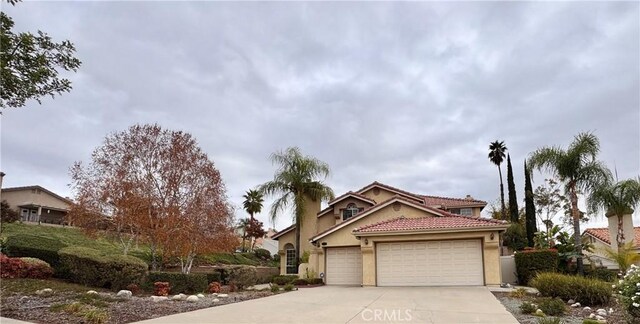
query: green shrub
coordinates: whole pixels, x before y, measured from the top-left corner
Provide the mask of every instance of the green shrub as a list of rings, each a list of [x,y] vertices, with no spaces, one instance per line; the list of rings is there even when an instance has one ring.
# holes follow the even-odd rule
[[[271,292],[275,293],[279,292],[280,288],[281,287],[277,284],[271,284],[270,291],[271,289]]]
[[[146,274],[148,267],[145,262],[135,257],[122,255],[109,255],[103,252],[93,249],[82,247],[67,247],[59,250],[60,262],[62,268],[68,269],[69,273],[69,279],[74,282],[90,286],[106,288],[117,290],[126,288],[130,284],[138,284],[142,283]]]
[[[523,314],[530,314],[534,313],[537,309],[537,305],[534,304],[526,301],[520,305],[520,309]]]
[[[516,223],[512,223],[506,230],[503,235],[503,244],[511,249],[515,251],[519,251],[526,247],[528,242],[527,241],[526,231],[523,225]]]
[[[542,318],[538,319],[537,324],[562,324],[561,320],[559,318],[551,317],[544,317],[546,318]]]
[[[209,283],[214,282],[220,282],[222,281],[222,277],[220,272],[214,272],[212,273],[206,273],[207,282]]]
[[[619,281],[617,285],[614,286],[621,298],[620,299],[628,314],[636,321],[640,316],[640,294],[640,270],[636,265],[631,265],[625,274],[622,280]]]
[[[291,282],[292,284],[297,286],[300,285],[304,286],[309,285],[309,281],[307,279],[299,278],[297,279],[296,279]]]
[[[516,270],[519,283],[523,285],[527,285],[531,279],[539,272],[556,272],[558,267],[558,251],[551,249],[546,250],[526,250],[516,253],[515,256]]]
[[[295,280],[299,278],[297,275],[277,275],[276,277],[275,275],[271,281],[271,282],[280,285],[285,285],[291,283]]]
[[[572,299],[584,305],[601,305],[606,304],[610,301],[612,294],[612,289],[611,284],[597,279],[553,273],[539,273],[536,277],[531,280],[530,284],[539,291],[542,296],[547,297],[557,297],[566,300]]]
[[[615,281],[617,277],[617,273],[614,271],[610,270],[605,267],[600,267],[590,270],[585,269],[585,273],[587,277],[598,279],[607,282],[613,282]]]
[[[290,284],[286,284],[284,287],[284,290],[287,291],[292,291],[294,287],[294,285],[289,283]]]
[[[149,272],[146,281],[144,285],[145,289],[151,291],[155,282],[169,282],[171,294],[185,293],[186,294],[199,293],[207,291],[209,283],[208,281],[207,274],[195,273],[186,274],[175,272],[157,272]]]
[[[229,282],[236,284],[237,288],[242,289],[255,285],[257,282],[257,272],[255,268],[246,266],[248,267],[240,267],[232,269],[229,274]]]
[[[271,257],[271,253],[267,250],[266,249],[258,248],[259,249],[255,249],[254,252],[255,257],[261,260],[269,260],[273,257]]]
[[[600,322],[594,319],[584,319],[582,323],[583,324],[600,324]]]
[[[310,278],[312,279],[307,279],[308,283],[312,285],[317,285],[324,284],[324,282],[322,278]]]
[[[280,259],[280,255],[278,254],[274,254],[273,257],[273,261],[277,262],[279,265]]]
[[[59,250],[66,247],[66,245],[57,239],[27,234],[17,234],[8,237],[5,243],[6,254],[11,257],[33,257],[45,261],[54,269],[56,276],[64,276],[66,270],[61,267],[60,260],[58,253]]]
[[[278,275],[280,270],[279,268],[267,267],[257,267],[256,269],[255,267],[257,274],[257,283],[260,284],[270,283],[271,282],[274,275]]]
[[[558,298],[542,298],[538,300],[538,308],[540,309],[547,315],[555,316],[562,315],[566,312],[566,307],[564,301]]]
[[[526,296],[527,294],[527,290],[524,288],[517,288],[517,289],[509,293],[510,298],[511,297],[518,298],[522,298]]]

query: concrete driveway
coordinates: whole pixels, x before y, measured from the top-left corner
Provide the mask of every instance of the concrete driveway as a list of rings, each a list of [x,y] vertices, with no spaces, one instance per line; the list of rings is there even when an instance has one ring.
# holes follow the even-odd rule
[[[519,323],[485,287],[402,287],[384,288],[380,287],[370,288],[325,286],[316,288],[303,288],[297,291],[231,304],[148,320],[138,323],[376,323],[393,322],[428,323]]]

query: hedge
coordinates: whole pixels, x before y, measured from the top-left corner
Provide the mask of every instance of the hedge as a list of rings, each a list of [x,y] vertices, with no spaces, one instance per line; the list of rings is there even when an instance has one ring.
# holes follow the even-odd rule
[[[82,247],[68,247],[60,250],[59,253],[61,266],[69,271],[69,279],[74,282],[86,285],[117,290],[126,288],[129,284],[142,284],[148,268],[147,264],[142,260],[135,257],[122,255],[110,255],[98,250]]]
[[[595,305],[606,305],[610,300],[612,296],[612,284],[596,279],[570,275],[565,275],[557,273],[539,273],[530,282],[531,286],[537,289],[543,297],[557,297],[566,300],[572,299],[584,305],[594,306]]]
[[[297,275],[278,275],[273,277],[271,282],[280,285],[285,285],[291,283],[295,280],[299,278]]]
[[[47,262],[55,271],[56,276],[63,276],[67,273],[61,266],[58,251],[68,246],[57,239],[27,234],[17,234],[8,237],[5,243],[6,254],[11,257],[33,257]]]
[[[184,294],[201,293],[207,291],[209,282],[209,278],[215,278],[215,274],[192,273],[186,274],[175,272],[149,272],[144,286],[146,290],[152,290],[154,282],[169,282],[171,294],[186,293]]]
[[[209,283],[213,282],[217,282],[221,283],[222,277],[220,272],[214,272],[212,273],[206,273],[207,282]]]
[[[515,255],[516,270],[519,284],[523,285],[527,285],[532,278],[539,272],[556,272],[558,268],[558,252],[554,249],[547,249],[543,250],[526,250],[518,252]]]

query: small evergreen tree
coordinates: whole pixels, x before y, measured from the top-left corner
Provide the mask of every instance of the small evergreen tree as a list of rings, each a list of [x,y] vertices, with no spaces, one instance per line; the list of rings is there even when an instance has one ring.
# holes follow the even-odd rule
[[[536,214],[534,202],[534,197],[531,180],[531,172],[527,167],[526,160],[524,164],[525,178],[525,219],[526,231],[528,246],[533,248],[534,244],[534,237],[537,230],[536,218]]]
[[[517,197],[514,180],[511,161],[510,160],[510,156],[508,153],[507,158],[507,171],[508,193],[508,208],[510,219],[512,223],[518,223],[518,210]]]

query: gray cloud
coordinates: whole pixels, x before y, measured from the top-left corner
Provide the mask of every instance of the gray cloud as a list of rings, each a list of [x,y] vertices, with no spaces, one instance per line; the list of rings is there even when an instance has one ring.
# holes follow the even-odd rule
[[[154,123],[192,133],[222,172],[231,202],[240,206],[243,192],[271,178],[274,170],[268,159],[270,153],[294,145],[331,165],[334,174],[327,181],[339,195],[377,180],[412,191],[434,195],[463,196],[467,194],[493,202],[498,196],[498,177],[494,166],[486,158],[488,142],[498,139],[505,140],[513,159],[518,189],[522,187],[522,162],[531,151],[542,146],[567,145],[578,131],[594,131],[602,141],[602,159],[624,179],[640,174],[640,47],[640,22],[637,3],[320,3],[115,2],[26,2],[5,9],[15,20],[18,31],[42,29],[57,39],[72,39],[84,66],[72,78],[75,89],[69,94],[21,109],[4,112],[2,118],[2,168],[7,186],[41,184],[67,196],[68,168],[76,160],[86,161],[107,133],[123,130],[135,123]],[[284,214],[276,224],[279,229],[289,224],[289,217]],[[541,183],[544,175],[536,175],[536,184]]]

